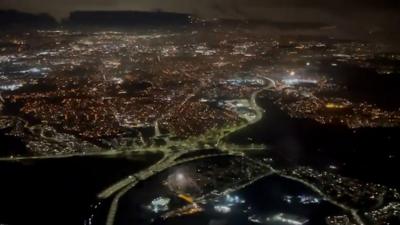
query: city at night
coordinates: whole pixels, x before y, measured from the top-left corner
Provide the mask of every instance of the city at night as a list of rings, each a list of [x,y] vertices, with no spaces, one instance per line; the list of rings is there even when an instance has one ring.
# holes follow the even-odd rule
[[[198,0],[0,0],[0,225],[329,225],[400,225],[400,2],[396,0]]]

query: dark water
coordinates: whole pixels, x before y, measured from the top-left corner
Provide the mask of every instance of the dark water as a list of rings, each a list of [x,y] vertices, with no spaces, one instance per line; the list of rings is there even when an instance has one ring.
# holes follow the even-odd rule
[[[217,213],[211,205],[203,212],[196,215],[179,217],[174,218],[161,222],[153,223],[168,225],[176,224],[211,225],[215,224],[224,225],[246,225],[257,224],[247,219],[252,216],[261,220],[276,214],[283,213],[290,215],[295,215],[308,220],[307,225],[318,225],[325,224],[325,218],[328,216],[344,214],[341,209],[325,201],[315,204],[288,203],[283,201],[283,197],[288,195],[293,196],[301,195],[314,196],[319,196],[303,184],[274,175],[264,178],[243,189],[231,194],[233,196],[240,196],[240,198],[245,200],[245,203],[233,207],[230,213],[223,214]]]
[[[83,224],[90,213],[90,205],[96,202],[96,195],[105,188],[117,181],[129,175],[154,163],[160,159],[162,155],[153,153],[147,153],[149,154],[133,155],[121,158],[107,157],[79,157],[59,159],[13,162],[0,162],[0,175],[1,179],[0,192],[0,223],[14,225],[47,224],[68,225]]]
[[[15,162],[0,162],[0,223],[15,225],[46,224],[68,225],[83,224],[91,214],[95,213],[92,222],[96,225],[104,224],[110,201],[105,201],[94,211],[90,206],[96,203],[96,194],[106,187],[124,177],[148,166],[160,159],[161,155],[155,154],[115,158],[91,157]],[[273,159],[275,167],[282,168],[304,165],[323,170],[331,170],[330,166],[337,166],[336,172],[342,175],[400,188],[400,144],[400,128],[379,128],[349,129],[343,126],[323,125],[307,119],[292,119],[266,98],[258,98],[258,104],[267,110],[265,116],[260,122],[229,136],[230,141],[240,144],[255,143],[265,144],[270,148],[256,157],[267,156]],[[281,212],[297,215],[310,219],[309,224],[323,224],[325,216],[342,214],[341,210],[326,202],[315,205],[288,204],[282,200],[283,196],[303,194],[318,196],[312,191],[300,183],[276,176],[269,176],[235,193],[246,201],[245,205],[234,208],[230,214],[219,214],[214,211],[212,205],[205,205],[206,211],[198,214],[154,222],[154,224],[233,225],[251,224],[248,220],[248,216],[255,215],[262,217]],[[395,109],[399,106],[397,97],[399,77],[388,77],[378,78],[372,70],[362,70],[350,66],[327,69],[323,71],[329,74],[340,74],[334,78],[351,89],[348,94],[353,96],[352,100],[357,101],[365,98],[387,109]],[[161,185],[161,181],[174,168],[139,184],[122,199],[117,218],[117,225],[149,224],[154,215],[142,206],[157,197],[170,194],[166,188]],[[7,136],[0,132],[1,155],[18,154],[26,154],[27,150],[19,139]],[[176,201],[172,203],[180,207],[184,203]],[[182,158],[198,155],[191,153]],[[243,212],[250,204],[251,210]],[[152,135],[151,130],[143,134]],[[213,153],[214,149],[202,153]]]
[[[267,110],[265,117],[260,122],[230,136],[230,140],[240,144],[249,142],[249,137],[256,143],[264,143],[270,148],[264,153],[275,160],[275,167],[287,167],[306,165],[325,170],[331,165],[337,166],[339,174],[396,187],[400,186],[400,178],[397,172],[400,168],[400,133],[398,128],[377,128],[352,130],[341,126],[321,125],[310,120],[290,118],[266,98],[259,98],[258,103]],[[83,224],[93,211],[89,209],[91,204],[96,203],[95,195],[110,184],[149,165],[158,160],[161,156],[149,154],[148,157],[108,158],[80,157],[65,159],[15,162],[0,162],[0,223],[21,225],[30,224],[53,224],[68,225]],[[309,223],[320,224],[325,215],[335,212],[339,210],[325,202],[316,207],[312,206],[286,205],[280,200],[283,195],[310,192],[308,188],[298,183],[277,177],[264,179],[238,193],[254,206],[255,214],[269,214],[281,211],[304,216],[311,219]],[[168,191],[160,188],[160,177],[148,183],[140,183],[121,204],[121,210],[127,217],[118,217],[117,224],[146,224],[153,215],[142,208],[144,204]],[[209,211],[191,216],[171,219],[158,224],[238,224],[248,224],[247,215],[240,210],[227,215],[216,214],[211,207]],[[98,207],[93,224],[104,224],[109,205],[107,201]],[[2,146],[20,146],[21,154],[25,151],[22,145],[18,145],[19,141],[2,135]]]
[[[340,97],[344,97],[354,102],[364,102],[366,101],[379,107],[386,110],[399,110],[400,104],[398,97],[398,88],[400,84],[400,73],[394,73],[388,76],[378,74],[374,68],[362,68],[356,65],[348,64],[342,64],[336,67],[329,66],[330,62],[323,61],[318,70],[319,73],[328,75],[338,85],[347,87],[346,89],[339,92],[335,92],[332,96]],[[370,61],[382,66],[384,65],[396,68],[400,68],[400,62],[395,60],[392,61],[388,60],[380,60],[376,58]],[[330,93],[323,92],[318,95],[325,97],[329,97]]]
[[[266,110],[265,115],[261,121],[229,136],[229,140],[235,143],[244,144],[252,142],[266,144],[269,148],[266,153],[275,160],[275,166],[280,167],[309,166],[326,171],[332,165],[336,166],[339,174],[396,187],[400,187],[400,178],[399,174],[393,171],[400,171],[400,128],[377,128],[349,129],[343,126],[327,125],[323,125],[308,119],[293,119],[283,112],[267,98],[260,98],[257,103]]]
[[[202,173],[211,173],[212,169],[207,165],[217,165],[221,170],[226,169],[235,158],[236,157],[216,157],[211,159],[198,160],[169,168],[166,170],[144,181],[140,182],[132,189],[125,194],[120,200],[118,210],[116,217],[116,224],[121,225],[135,224],[139,225],[144,224],[149,224],[151,220],[157,218],[157,215],[145,208],[153,199],[162,196],[171,198],[171,204],[176,207],[180,207],[184,205],[184,202],[177,198],[175,193],[170,191],[168,187],[163,184],[168,178],[171,175],[181,171],[187,174],[191,174],[192,177],[198,177],[203,179],[209,176],[195,172],[199,165],[203,165],[201,167],[206,168]],[[217,174],[213,174],[215,182],[219,181],[221,186],[226,183],[221,180],[217,180]],[[103,223],[99,223],[95,225],[102,224]],[[221,171],[223,174],[225,171]]]
[[[163,183],[167,177],[182,167],[192,167],[194,162],[171,168],[145,181],[141,182],[120,199],[115,224],[122,225],[134,224],[138,225],[151,224],[191,224],[196,225],[231,224],[235,225],[254,224],[247,219],[253,215],[262,218],[280,213],[285,213],[302,217],[309,220],[309,225],[314,225],[324,224],[326,216],[345,214],[341,209],[321,199],[321,203],[305,205],[298,202],[290,204],[284,201],[284,197],[288,195],[295,196],[302,195],[320,197],[319,195],[306,186],[301,183],[294,181],[275,175],[268,176],[246,187],[231,194],[232,196],[236,195],[245,200],[245,203],[232,206],[232,211],[226,214],[222,214],[215,211],[214,206],[220,203],[214,202],[214,198],[209,199],[204,206],[205,211],[195,214],[189,216],[175,217],[165,220],[160,219],[161,213],[154,213],[145,207],[153,200],[159,197],[168,197],[172,200],[169,205],[170,210],[179,208],[187,204],[181,202],[176,198],[176,194],[170,191]],[[224,181],[217,181],[216,187],[222,186]],[[225,161],[229,158],[219,157],[218,161]],[[225,170],[222,166],[220,169]],[[211,162],[204,162],[208,164]]]
[[[12,155],[28,155],[28,150],[26,147],[24,142],[19,139],[19,138],[7,135],[5,134],[8,132],[7,129],[2,129],[4,130],[0,130],[0,141],[1,145],[0,150],[0,157],[6,157]]]

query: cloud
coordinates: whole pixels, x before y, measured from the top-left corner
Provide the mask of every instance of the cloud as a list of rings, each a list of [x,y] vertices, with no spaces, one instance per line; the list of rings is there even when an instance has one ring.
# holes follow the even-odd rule
[[[76,10],[160,10],[178,12],[193,13],[208,17],[226,17],[230,18],[263,19],[272,21],[297,22],[302,22],[343,23],[354,20],[358,23],[363,23],[363,21],[379,21],[386,20],[390,22],[393,18],[393,11],[397,13],[400,5],[400,1],[396,0],[336,0],[332,1],[320,0],[0,0],[0,9],[16,9],[29,12],[40,13],[42,12],[49,13],[57,18],[67,17],[70,12]]]

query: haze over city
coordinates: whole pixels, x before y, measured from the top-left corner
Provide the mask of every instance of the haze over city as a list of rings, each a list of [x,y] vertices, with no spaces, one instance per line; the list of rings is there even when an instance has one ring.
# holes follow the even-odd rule
[[[53,0],[1,0],[0,8],[0,224],[117,225],[176,225],[180,224],[209,225],[394,225],[400,224],[400,122],[400,106],[399,102],[400,68],[399,1],[341,0],[336,1],[310,0],[229,0],[211,1],[178,0],[170,1],[87,0],[81,1]]]

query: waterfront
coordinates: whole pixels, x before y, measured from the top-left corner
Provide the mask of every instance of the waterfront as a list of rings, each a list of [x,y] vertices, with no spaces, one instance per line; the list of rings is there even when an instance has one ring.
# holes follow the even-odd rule
[[[28,160],[16,161],[0,161],[0,175],[2,179],[0,190],[0,198],[2,199],[0,205],[0,220],[6,224],[54,224],[54,221],[61,225],[82,224],[89,214],[91,205],[97,202],[96,194],[109,185],[126,176],[134,171],[143,169],[156,162],[162,157],[162,154],[152,153],[132,153],[123,157],[104,156],[94,157],[89,156],[85,157],[75,157],[55,159]]]
[[[273,158],[274,162],[273,165],[280,168],[303,166],[310,166],[314,168],[336,172],[346,176],[352,177],[371,182],[382,183],[393,187],[400,188],[399,180],[393,172],[399,170],[400,161],[400,156],[397,150],[400,145],[400,132],[399,128],[370,128],[350,129],[346,127],[338,125],[323,125],[309,119],[301,119],[291,118],[275,105],[266,97],[268,94],[264,92],[264,97],[259,98],[258,102],[266,111],[266,116],[259,122],[233,134],[229,137],[229,141],[238,144],[248,144],[250,139],[251,143],[266,144],[269,146],[268,150],[260,153],[257,157]]]
[[[0,164],[3,200],[0,204],[0,223],[13,224],[70,224],[100,225],[201,223],[211,225],[286,222],[338,225],[345,221],[355,225],[386,224],[397,220],[400,207],[399,180],[395,171],[399,170],[399,110],[394,97],[397,78],[395,61],[398,54],[381,54],[383,47],[378,44],[347,40],[291,36],[270,37],[265,33],[241,27],[230,30],[229,26],[216,26],[212,29],[194,27],[190,30],[153,30],[145,32],[123,31],[80,32],[67,30],[24,33],[17,42],[22,52],[15,53],[13,48],[7,47],[0,59],[1,87],[0,139],[2,146]],[[378,73],[388,64],[394,75],[383,76]],[[0,39],[7,43],[15,41],[13,35]],[[373,82],[363,81],[365,73]],[[32,45],[36,41],[48,47]],[[375,91],[366,96],[370,87]]]
[[[330,216],[345,215],[344,211],[324,200],[319,195],[300,183],[296,182],[277,176],[268,176],[254,183],[249,186],[230,194],[232,196],[238,196],[246,202],[233,207],[230,213],[223,214],[216,212],[213,205],[209,205],[204,212],[194,215],[184,216],[167,220],[160,223],[156,222],[152,224],[192,224],[196,225],[205,224],[231,224],[235,225],[244,224],[273,224],[273,222],[268,223],[267,218],[273,218],[273,216],[281,213],[292,216],[298,219],[297,223],[302,223],[301,220],[307,221],[306,224],[315,225],[324,224],[326,217]],[[312,198],[319,199],[318,203],[304,204],[300,202],[291,201],[287,200],[294,196],[306,196]],[[276,224],[283,221],[275,221]]]
[[[205,160],[199,160],[172,167],[144,181],[140,182],[121,198],[115,220],[115,224],[175,224],[179,223],[212,224],[217,220],[226,221],[222,224],[254,224],[247,218],[252,217],[261,217],[281,213],[294,214],[307,218],[311,224],[321,224],[327,216],[346,214],[344,210],[329,203],[324,198],[301,183],[274,175],[268,175],[267,171],[257,171],[257,167],[245,159],[226,157],[219,157]],[[229,209],[232,213],[225,214],[216,212],[214,207],[219,204],[229,204],[224,202],[225,196],[240,196],[242,203]],[[166,209],[173,213],[168,213],[168,219],[161,219],[164,213],[155,211],[147,206],[153,201],[159,197],[172,200]],[[203,209],[197,213],[188,211],[186,216],[179,216],[180,208],[191,204],[179,197],[179,192],[191,197],[197,206]],[[297,202],[285,202],[285,196],[311,196],[318,200],[318,204],[304,204]],[[166,182],[178,174],[182,174],[188,182],[178,189],[168,186]],[[211,180],[207,179],[212,173],[218,180]],[[252,172],[247,178],[240,174]],[[253,178],[263,175],[254,182]],[[103,224],[98,219],[96,224]]]

